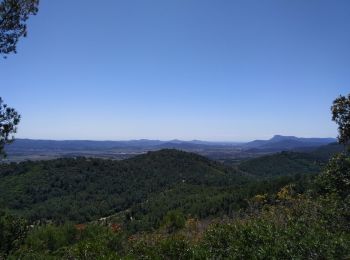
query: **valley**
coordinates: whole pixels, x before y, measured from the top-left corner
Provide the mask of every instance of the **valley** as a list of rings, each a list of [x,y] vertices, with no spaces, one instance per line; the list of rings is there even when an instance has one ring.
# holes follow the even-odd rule
[[[79,140],[63,141],[43,140],[17,139],[16,142],[6,147],[7,156],[6,160],[16,162],[28,160],[47,160],[59,158],[69,158],[82,156],[86,157],[119,160],[130,158],[134,156],[147,153],[149,151],[155,151],[163,149],[176,149],[184,151],[196,153],[212,159],[221,161],[228,160],[240,160],[246,158],[251,158],[283,151],[310,151],[327,144],[335,143],[336,138],[299,138],[291,136],[283,136],[277,135],[268,140],[257,140],[245,143],[231,142],[211,142],[195,140],[191,141],[172,140],[168,141],[150,140],[143,139],[139,140],[123,141],[89,141]]]

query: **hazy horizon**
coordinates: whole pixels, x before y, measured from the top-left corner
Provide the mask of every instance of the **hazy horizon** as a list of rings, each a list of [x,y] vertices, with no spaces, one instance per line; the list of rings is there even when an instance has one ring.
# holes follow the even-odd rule
[[[151,139],[147,138],[129,139],[52,139],[32,138],[28,138],[24,137],[16,138],[17,139],[32,140],[53,141],[102,141],[100,142],[107,141],[115,142],[122,141],[139,141],[143,140],[156,141],[168,142],[166,141],[182,141],[186,142],[197,141],[209,142],[218,143],[243,143],[258,140],[268,140],[272,138],[277,135],[279,137],[279,133],[270,137],[259,139],[261,138],[256,138],[248,140],[239,141],[235,140],[217,140],[199,139],[193,138],[195,139],[181,139],[177,138],[165,139]],[[334,136],[323,137],[315,136],[294,136],[292,137],[303,138],[332,138],[336,139],[338,137]]]
[[[16,138],[64,140],[125,140],[136,139],[228,141],[242,142],[258,139],[268,139],[276,134],[309,137],[336,137],[336,123],[331,121],[330,107],[334,99],[350,91],[350,29],[350,1],[313,0],[309,1],[245,0],[215,2],[207,0],[151,1],[107,1],[97,2],[80,0],[74,1],[56,1],[41,1],[38,15],[30,18],[28,25],[28,37],[19,41],[18,52],[0,61],[0,80],[1,96],[10,107],[16,108],[22,116]]]

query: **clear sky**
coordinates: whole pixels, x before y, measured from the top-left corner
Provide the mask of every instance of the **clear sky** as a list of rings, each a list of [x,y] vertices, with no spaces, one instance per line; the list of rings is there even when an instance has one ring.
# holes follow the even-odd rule
[[[29,20],[28,37],[20,41],[17,54],[0,61],[0,96],[23,115],[17,138],[118,140],[146,138],[159,139],[194,139],[232,141],[242,141],[260,138],[268,138],[275,134],[303,136],[330,137],[336,136],[336,127],[330,118],[331,101],[339,95],[350,93],[350,0],[114,0],[61,0],[57,1],[41,0],[39,14]]]

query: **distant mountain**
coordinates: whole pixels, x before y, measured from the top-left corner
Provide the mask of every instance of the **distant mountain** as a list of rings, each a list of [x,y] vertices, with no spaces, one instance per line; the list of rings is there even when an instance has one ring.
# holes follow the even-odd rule
[[[54,140],[45,140],[23,139],[16,139],[14,143],[6,147],[6,150],[10,152],[13,151],[33,151],[37,150],[64,151],[90,150],[102,150],[119,148],[134,147],[150,147],[158,145],[164,143],[163,141],[155,140],[149,140],[145,139],[125,141],[101,141],[79,140],[64,140],[60,141]]]
[[[125,159],[150,151],[154,151],[164,149],[175,149],[185,151],[198,153],[209,158],[221,160],[229,158],[231,159],[253,157],[259,156],[282,151],[298,151],[302,152],[314,150],[315,148],[335,142],[335,138],[300,138],[292,136],[285,136],[277,135],[269,140],[256,140],[248,143],[222,142],[214,142],[197,140],[185,141],[176,139],[168,141],[142,139],[138,140],[120,141],[102,141],[80,140],[62,140],[64,141],[50,140],[16,139],[14,143],[5,147],[9,161],[42,160],[52,159],[66,157],[77,157],[81,156],[88,157],[116,159]]]
[[[288,136],[276,135],[268,140],[257,140],[244,144],[243,147],[245,149],[253,149],[271,151],[275,151],[292,150],[305,147],[316,147],[336,142],[336,138],[301,138],[293,136]]]
[[[53,151],[68,151],[91,150],[102,150],[126,148],[140,148],[149,149],[157,147],[160,149],[163,148],[177,148],[198,147],[203,145],[207,146],[226,145],[232,145],[238,143],[232,143],[201,141],[200,140],[186,141],[178,140],[176,139],[168,141],[153,140],[143,139],[138,140],[118,141],[102,141],[80,140],[64,140],[60,141],[56,140],[50,140],[20,139],[16,139],[15,142],[5,147],[8,152],[38,151],[42,151],[46,150]]]
[[[171,141],[170,142],[166,142],[156,146],[157,148],[162,149],[169,149],[188,150],[194,150],[210,148],[215,145],[213,144],[195,143],[190,141],[188,142],[179,141],[175,142]]]

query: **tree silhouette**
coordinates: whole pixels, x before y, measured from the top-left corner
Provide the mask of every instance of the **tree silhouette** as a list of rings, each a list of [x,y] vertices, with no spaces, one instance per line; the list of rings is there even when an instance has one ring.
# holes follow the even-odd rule
[[[16,46],[18,41],[21,37],[25,37],[27,33],[27,29],[26,22],[30,15],[34,15],[37,13],[38,9],[39,0],[2,0],[0,3],[0,54],[6,58],[6,54],[12,53],[16,53]]]
[[[332,108],[332,120],[336,122],[338,125],[338,130],[339,134],[338,137],[339,143],[341,143],[345,145],[349,145],[350,139],[350,94],[347,95],[349,96],[341,96],[338,98],[334,100]]]
[[[6,155],[4,151],[4,146],[9,143],[11,143],[14,139],[14,134],[17,130],[17,126],[20,121],[20,116],[17,111],[13,108],[8,107],[5,103],[4,105],[2,98],[0,96],[0,156],[2,156]]]

